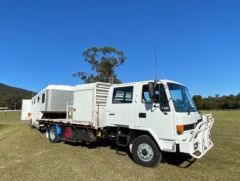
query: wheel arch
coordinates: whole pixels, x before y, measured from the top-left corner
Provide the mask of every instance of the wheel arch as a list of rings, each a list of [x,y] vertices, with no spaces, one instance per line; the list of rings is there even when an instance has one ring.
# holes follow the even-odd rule
[[[129,144],[130,152],[132,152],[132,144],[134,143],[135,139],[143,135],[147,135],[148,136],[154,141],[157,146],[160,152],[161,150],[162,152],[161,145],[161,144],[158,139],[156,135],[152,134],[153,133],[149,130],[145,130],[133,129],[132,132],[133,130],[133,134],[134,136],[132,140],[131,140]]]

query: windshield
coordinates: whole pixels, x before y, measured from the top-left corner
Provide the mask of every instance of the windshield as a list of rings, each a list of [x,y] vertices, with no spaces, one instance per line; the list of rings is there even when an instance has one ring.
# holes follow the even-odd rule
[[[173,83],[168,83],[168,85],[170,93],[175,109],[176,112],[195,112],[197,111],[195,106],[190,95],[189,94],[187,88],[181,85]]]

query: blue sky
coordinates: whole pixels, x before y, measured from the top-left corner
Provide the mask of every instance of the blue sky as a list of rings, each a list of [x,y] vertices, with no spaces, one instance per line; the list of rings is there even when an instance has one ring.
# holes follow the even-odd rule
[[[147,80],[154,78],[154,45],[157,46],[157,73],[159,79],[172,79],[186,84],[192,94],[200,94],[204,96],[215,95],[235,94],[240,92],[240,1],[228,0],[224,1],[218,0],[171,0],[167,1],[153,0],[100,0],[74,0],[44,0],[28,1],[9,0],[0,2],[0,82],[11,85],[35,91],[39,91],[48,84],[60,84],[75,85],[81,83],[79,79],[71,77],[75,71],[90,71],[90,66],[83,60],[82,51],[92,46],[101,46],[108,45],[124,51],[128,59],[123,66],[117,69],[118,77],[124,82]]]

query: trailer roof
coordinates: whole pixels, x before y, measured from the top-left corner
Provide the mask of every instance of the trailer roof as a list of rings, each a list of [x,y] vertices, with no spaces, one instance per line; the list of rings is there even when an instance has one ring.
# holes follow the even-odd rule
[[[62,85],[48,85],[44,90],[48,89],[61,90],[66,90],[73,91],[74,90],[74,86]]]
[[[74,91],[74,86],[62,85],[49,85],[46,87],[38,93],[32,98],[34,98],[38,96],[40,95],[38,94],[41,94],[47,90],[61,90],[70,91]]]

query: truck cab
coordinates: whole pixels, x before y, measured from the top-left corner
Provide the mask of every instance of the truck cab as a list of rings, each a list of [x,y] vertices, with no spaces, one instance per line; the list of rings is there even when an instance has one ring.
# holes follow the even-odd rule
[[[212,114],[202,115],[198,112],[186,87],[178,82],[167,80],[160,80],[156,81],[148,81],[124,84],[115,85],[110,88],[107,102],[106,115],[106,127],[118,127],[118,135],[122,135],[125,136],[131,151],[136,162],[147,166],[151,166],[161,158],[161,151],[173,152],[177,152],[177,151],[189,154],[195,158],[201,158],[213,145],[210,135],[210,130],[214,122]]]

